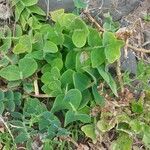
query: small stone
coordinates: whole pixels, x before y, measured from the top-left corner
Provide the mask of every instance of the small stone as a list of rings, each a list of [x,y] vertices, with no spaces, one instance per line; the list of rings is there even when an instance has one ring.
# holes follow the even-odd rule
[[[124,52],[122,49],[121,63],[121,69],[124,71],[128,71],[133,74],[136,74],[137,68],[137,62],[136,57],[134,53],[134,52],[129,49],[128,51],[127,58],[124,58]]]

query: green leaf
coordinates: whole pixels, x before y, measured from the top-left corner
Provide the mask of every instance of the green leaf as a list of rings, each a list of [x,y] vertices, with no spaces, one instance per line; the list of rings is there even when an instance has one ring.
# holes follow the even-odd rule
[[[105,53],[104,48],[97,48],[93,49],[91,53],[91,57],[92,67],[95,68],[103,64],[104,63],[106,58],[105,57]]]
[[[108,31],[112,32],[116,32],[119,28],[120,24],[119,22],[114,22],[112,17],[111,17],[110,13],[106,13],[105,15],[104,13],[105,20],[104,21],[103,28]]]
[[[93,143],[96,143],[97,139],[96,136],[95,129],[94,125],[90,124],[86,125],[85,125],[81,127],[81,129],[85,134],[86,136],[92,139]]]
[[[51,19],[55,22],[59,21],[63,16],[64,14],[64,9],[58,9],[60,10],[56,10],[50,13],[51,17]]]
[[[139,121],[135,119],[133,120],[131,120],[130,123],[131,128],[136,134],[141,133],[142,129],[142,122]]]
[[[124,133],[123,134],[119,136],[117,140],[111,145],[111,149],[114,150],[131,150],[132,149],[132,145],[133,141],[131,137],[128,137],[130,136]]]
[[[35,5],[28,7],[28,8],[32,13],[44,16],[46,16],[45,12],[38,6],[36,5]]]
[[[114,96],[118,96],[117,90],[117,86],[114,80],[111,75],[107,72],[105,71],[103,67],[99,67],[97,68],[99,73],[109,86],[114,94],[116,95]]]
[[[28,98],[25,103],[24,106],[23,110],[24,114],[26,113],[30,115],[34,115],[32,114],[38,115],[42,113],[47,110],[45,105],[38,100],[39,99],[34,99]]]
[[[43,49],[44,53],[54,53],[58,52],[58,48],[56,44],[50,41],[46,41]]]
[[[73,0],[74,2],[75,7],[79,9],[85,9],[86,8],[88,4],[83,0]]]
[[[14,95],[14,99],[15,105],[20,106],[21,104],[22,96],[20,92],[15,92]]]
[[[33,1],[29,0],[22,0],[22,2],[23,2],[25,6],[30,6],[34,5],[38,3],[38,0],[31,0]]]
[[[75,51],[71,51],[67,54],[66,58],[65,65],[67,69],[73,69],[71,70],[75,69],[76,61],[76,52]]]
[[[20,0],[16,5],[15,8],[15,21],[17,22],[19,19],[21,15],[21,14],[25,8],[25,5],[22,4]]]
[[[15,142],[16,144],[20,143],[20,144],[28,140],[29,139],[29,135],[27,133],[23,132],[22,132],[15,138]]]
[[[66,29],[71,30],[71,25],[74,20],[77,16],[71,13],[66,13],[68,14],[64,14],[62,18],[62,20],[63,21],[59,22],[61,26],[65,27]]]
[[[15,31],[15,36],[18,37],[22,36],[22,29],[20,25],[16,24]]]
[[[5,107],[3,101],[0,101],[0,115],[2,115],[5,109]]]
[[[70,69],[68,69],[62,74],[61,79],[62,87],[67,87],[65,86],[73,85],[73,75],[74,71]]]
[[[18,54],[25,53],[26,52],[31,53],[32,49],[32,45],[31,38],[29,35],[24,35],[20,37],[19,42],[14,48],[13,50],[14,54]]]
[[[57,67],[60,71],[63,67],[63,62],[62,58],[54,58],[56,59],[52,60],[51,65],[53,67]]]
[[[4,68],[0,70],[0,76],[8,80],[9,81],[13,81],[20,80],[20,72],[18,67],[14,65],[9,65],[9,66]]]
[[[54,80],[54,78],[50,72],[46,72],[42,75],[41,80],[44,84],[48,84],[50,82]]]
[[[65,96],[63,100],[64,102],[65,104],[66,102],[67,107],[73,110],[77,110],[79,107],[82,99],[82,95],[80,91],[76,89],[72,89],[68,91]]]
[[[38,66],[37,65],[36,61],[34,59],[28,58],[24,58],[20,60],[18,65],[20,66],[13,65],[9,65],[9,66],[4,68],[0,70],[0,76],[8,80],[9,81],[14,81],[27,78],[28,77],[32,75],[36,71]]]
[[[19,64],[20,76],[20,78],[22,73],[24,79],[29,77],[33,74],[34,74],[38,67],[38,66],[35,60],[30,58],[24,58],[20,60],[18,66]]]
[[[112,63],[119,59],[121,55],[121,47],[123,47],[124,43],[123,41],[119,40],[117,40],[114,34],[110,32],[104,32],[103,37],[103,45],[105,48],[105,52],[106,58],[110,64],[111,63]]]
[[[89,27],[89,32],[90,30],[88,37],[88,42],[89,46],[93,47],[96,46],[102,46],[102,39],[101,35],[96,29],[90,28]]]
[[[90,123],[91,121],[91,119],[89,115],[85,114],[80,114],[76,112],[72,111],[68,111],[65,116],[65,121],[64,125],[65,127],[69,124],[75,121],[81,121],[83,123]]]
[[[84,21],[79,17],[77,17],[72,21],[71,28],[73,30],[80,30],[84,31],[84,34],[88,37],[89,32],[88,27]]]
[[[83,108],[88,104],[88,102],[93,100],[91,93],[89,89],[87,89],[83,91],[82,94],[82,101],[81,101],[79,109],[81,110]]]
[[[10,101],[7,101],[6,107],[7,105],[7,110],[10,112],[14,112],[15,110],[15,102],[12,100],[8,100]]]
[[[141,113],[139,114],[143,113],[143,108],[144,110],[143,105],[143,104],[139,99],[138,103],[137,101],[133,101],[131,105],[132,109],[133,112],[136,113]]]
[[[98,90],[96,85],[93,85],[92,87],[92,91],[94,98],[95,101],[97,105],[104,106],[105,102],[105,101],[104,97],[99,94]]]
[[[3,101],[5,96],[4,92],[1,90],[0,91],[0,101]]]
[[[90,78],[84,74],[83,73],[75,72],[73,76],[73,80],[75,88],[80,90],[81,92],[88,88],[90,86],[91,82]]]
[[[109,122],[105,119],[101,119],[101,120],[97,122],[97,127],[101,132],[105,133],[109,131],[113,128],[115,127],[116,123],[114,122],[109,123],[111,122]]]
[[[149,125],[144,124],[142,125],[143,127],[143,131],[144,133],[142,141],[143,141],[145,146],[149,149],[150,147],[150,139],[149,141],[150,137],[150,129]]]
[[[79,48],[83,47],[86,43],[87,35],[86,36],[85,31],[80,29],[79,31],[79,29],[74,31],[72,36],[72,40],[75,46]]]
[[[55,99],[54,103],[52,107],[51,112],[54,113],[58,111],[66,108],[64,105],[65,105],[63,100],[64,98],[64,94],[59,94],[61,95],[58,95]]]
[[[78,52],[76,56],[76,69],[79,73],[80,71],[83,72],[83,69],[86,67],[90,67],[91,65],[90,52],[86,51],[80,51],[82,52]]]

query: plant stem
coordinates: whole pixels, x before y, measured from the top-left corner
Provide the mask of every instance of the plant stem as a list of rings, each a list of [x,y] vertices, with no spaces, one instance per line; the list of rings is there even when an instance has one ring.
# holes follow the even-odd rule
[[[116,70],[119,83],[120,84],[121,92],[122,94],[124,91],[124,86],[122,76],[121,70],[121,66],[120,59],[117,60]]]

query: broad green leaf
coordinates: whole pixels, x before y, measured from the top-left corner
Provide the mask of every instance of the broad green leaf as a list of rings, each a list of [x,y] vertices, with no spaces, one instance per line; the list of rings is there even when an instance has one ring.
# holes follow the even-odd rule
[[[48,85],[49,89],[54,90],[61,90],[61,82],[58,80],[55,80],[51,81]]]
[[[22,96],[20,92],[15,92],[14,95],[14,99],[15,105],[20,106],[21,104]]]
[[[82,114],[72,111],[68,111],[65,116],[65,121],[64,125],[65,127],[69,124],[75,121],[81,121],[83,123],[90,123],[91,121],[91,117],[90,116],[86,114]]]
[[[25,46],[25,45],[19,43],[14,47],[13,52],[15,54],[19,54],[24,53],[28,50]]]
[[[83,73],[75,72],[73,76],[73,80],[75,88],[80,90],[81,92],[88,88],[90,86],[91,82],[90,78],[84,74]]]
[[[15,102],[12,100],[10,100],[6,102],[6,106],[8,111],[10,112],[14,112],[15,110]]]
[[[105,57],[105,53],[104,48],[94,48],[91,53],[91,57],[92,67],[95,68],[103,64],[104,63],[106,58]]]
[[[136,100],[134,100],[131,105],[132,109],[133,112],[136,113],[141,113],[139,114],[143,113],[143,108],[144,110],[143,105],[143,104],[139,99],[138,103]]]
[[[45,105],[38,100],[39,99],[34,99],[28,98],[25,103],[24,106],[23,110],[24,114],[26,113],[30,115],[36,114],[34,115],[39,115],[45,111],[47,110]]]
[[[4,92],[1,90],[0,91],[0,101],[3,101],[5,96]]]
[[[99,73],[109,86],[114,94],[116,95],[114,96],[118,96],[117,90],[117,86],[114,80],[111,75],[107,72],[105,71],[103,67],[99,67],[97,68]]]
[[[5,98],[8,100],[6,101],[14,100],[14,95],[13,91],[10,90],[5,92]]]
[[[150,129],[149,125],[143,124],[143,131],[144,133],[142,141],[143,141],[145,146],[149,149],[150,147],[150,139],[149,141],[150,137]]]
[[[100,33],[95,29],[91,28],[89,28],[88,42],[89,46],[93,47],[96,46],[102,46],[102,37]]]
[[[48,84],[50,82],[54,80],[54,78],[51,73],[52,72],[46,72],[42,75],[41,80],[44,84]]]
[[[16,24],[15,31],[15,37],[19,37],[22,36],[22,29],[20,25]]]
[[[0,115],[2,115],[5,109],[5,107],[3,101],[0,101]]]
[[[83,68],[88,67],[92,66],[91,65],[90,52],[86,51],[81,51],[83,52],[78,52],[76,56],[76,69],[79,73],[80,71],[83,72]]]
[[[14,54],[18,54],[26,52],[31,53],[32,49],[32,45],[31,38],[29,35],[24,35],[20,37],[19,42],[14,48],[13,50]]]
[[[109,122],[104,118],[105,119],[101,119],[101,120],[97,122],[97,127],[100,131],[104,133],[109,131],[115,127],[116,123],[112,121],[113,122]]]
[[[23,132],[19,133],[19,134],[15,139],[15,143],[18,144],[19,143],[20,144],[28,140],[29,139],[29,135],[27,133]]]
[[[66,108],[64,105],[64,100],[63,102],[64,96],[64,94],[59,94],[61,95],[58,95],[55,99],[54,103],[52,107],[51,112],[54,113],[58,111]]]
[[[34,59],[28,58],[24,58],[20,60],[18,65],[20,66],[13,65],[9,65],[9,66],[4,68],[0,70],[0,76],[8,80],[9,81],[14,81],[26,78],[32,75],[36,71],[38,67],[36,61]]]
[[[25,6],[30,6],[34,5],[38,3],[38,0],[31,0],[33,1],[29,0],[22,0],[22,2],[23,2]]]
[[[83,91],[82,94],[82,101],[81,101],[79,109],[81,110],[83,108],[88,104],[88,102],[93,100],[91,93],[89,89],[87,89]]]
[[[98,90],[96,85],[93,85],[92,87],[92,91],[94,98],[95,101],[97,105],[104,106],[105,102],[105,101],[104,97],[99,94]]]
[[[22,13],[19,20],[20,20],[20,24],[21,24],[23,30],[26,30],[27,20],[26,22],[24,15],[23,17],[23,13]],[[23,12],[24,12],[24,11],[23,10]]]
[[[84,21],[79,17],[78,17],[74,19],[71,25],[71,29],[74,30],[80,30],[84,31],[84,33],[87,37],[89,33],[88,27]]]
[[[49,128],[50,129],[51,128],[54,132],[58,130],[59,127],[60,129],[61,125],[61,124],[57,117],[55,115],[48,111],[46,111],[42,113],[39,121],[39,128],[42,132],[43,129],[48,129]]]
[[[76,52],[74,51],[70,51],[67,55],[66,57],[65,66],[67,69],[75,69],[76,61]]]
[[[61,79],[62,87],[67,87],[65,86],[73,85],[73,75],[74,71],[70,69],[68,69],[62,74]]]
[[[74,48],[75,46],[72,41],[72,39],[69,35],[65,34],[64,35],[64,39],[63,46],[69,49],[70,50]]]
[[[79,9],[85,9],[86,8],[88,4],[83,0],[73,0],[74,2],[75,7]]]
[[[44,53],[56,53],[58,50],[58,48],[56,44],[50,41],[46,41],[43,49]]]
[[[95,129],[94,125],[90,124],[86,125],[85,125],[81,127],[81,129],[85,134],[85,135],[93,140],[93,143],[96,143],[97,139],[96,136]]]
[[[80,105],[82,99],[82,95],[80,91],[76,89],[72,89],[68,91],[65,96],[63,100],[65,104],[66,102],[67,107],[73,110],[77,110]]]
[[[63,45],[64,40],[64,36],[61,31],[59,31],[54,29],[50,31],[49,29],[49,33],[47,37],[48,40],[56,44],[57,45]]]
[[[20,72],[18,67],[14,65],[9,65],[9,66],[4,68],[0,70],[0,76],[4,78],[9,81],[13,81],[20,80]]]
[[[3,35],[1,40],[3,41],[1,41],[2,45],[0,48],[0,51],[4,51],[2,52],[7,53],[11,47],[12,41],[12,37],[11,39],[12,34],[11,30],[6,24],[4,27],[4,31],[1,33],[4,34],[4,38]]]
[[[7,87],[10,89],[15,88],[20,86],[21,82],[21,80],[16,80],[18,81],[8,81]]]
[[[112,63],[119,59],[121,55],[121,47],[123,47],[124,43],[123,41],[119,40],[117,40],[114,34],[110,32],[104,32],[103,37],[103,45],[105,48],[105,52],[106,58],[110,64],[111,63]]]
[[[78,29],[77,31],[77,29],[73,32],[72,39],[72,40],[75,46],[79,48],[83,47],[86,43],[87,35],[86,35],[84,30]]]
[[[20,78],[22,76],[24,78],[26,78],[30,76],[35,73],[36,69],[37,71],[38,66],[35,60],[30,58],[24,58],[20,60],[18,65],[19,65],[20,74]]]
[[[119,22],[114,22],[112,17],[111,17],[110,13],[106,13],[105,15],[104,13],[105,20],[104,21],[103,28],[108,31],[112,32],[116,32],[119,28],[120,24]]]
[[[22,12],[25,8],[25,7],[20,1],[16,4],[15,9],[15,21],[17,22],[19,19]]]
[[[135,119],[133,120],[131,120],[129,124],[130,124],[132,130],[137,134],[137,133],[141,133],[142,129],[142,122],[139,121]]]
[[[54,22],[56,22],[60,20],[63,16],[64,14],[64,9],[61,9],[57,10],[50,12],[51,17]]]
[[[51,66],[53,67],[57,67],[60,71],[63,67],[63,60],[61,58],[57,58],[53,60],[52,59]]]
[[[64,14],[61,22],[58,22],[62,25],[60,26],[64,26],[66,29],[71,30],[71,27],[70,27],[75,18],[77,18],[77,16],[71,13],[66,13],[68,14]]]
[[[39,15],[46,16],[45,12],[38,6],[36,5],[34,5],[27,8],[31,11],[31,12]]]
[[[57,67],[53,67],[51,70],[51,73],[55,80],[59,79],[61,75],[60,76],[60,71]]]
[[[125,133],[122,133],[122,135],[120,135],[116,141],[112,143],[111,148],[113,150],[131,150],[132,149],[132,145],[133,141],[131,137]]]
[[[34,17],[30,17],[27,21],[28,24],[31,28],[32,29],[34,30],[39,29],[41,28],[41,24],[38,19],[39,18]]]
[[[47,73],[45,72],[50,72],[52,67],[51,66],[50,64],[45,64],[42,68],[41,70],[42,74]]]
[[[11,0],[12,4],[11,2],[12,6],[14,6],[21,0],[12,0],[12,2]]]

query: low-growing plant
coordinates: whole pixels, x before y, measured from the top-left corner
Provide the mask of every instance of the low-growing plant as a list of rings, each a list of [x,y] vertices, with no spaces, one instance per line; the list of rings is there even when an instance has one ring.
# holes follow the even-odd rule
[[[54,149],[59,145],[58,138],[74,134],[69,129],[71,125],[77,122],[79,126],[86,135],[92,139],[94,143],[97,141],[97,134],[95,134],[96,128],[101,132],[105,132],[109,131],[117,126],[117,131],[120,131],[119,137],[114,144],[112,148],[117,149],[117,142],[123,145],[122,140],[129,137],[128,132],[124,127],[124,123],[129,127],[131,122],[127,122],[128,117],[124,117],[121,113],[122,121],[115,119],[110,125],[106,120],[111,117],[114,118],[114,114],[102,112],[100,118],[92,116],[90,112],[93,107],[98,106],[102,108],[107,105],[103,93],[108,93],[113,97],[118,97],[118,86],[109,71],[109,65],[120,59],[121,53],[120,49],[124,46],[124,41],[117,39],[114,33],[118,26],[113,22],[111,17],[109,16],[104,26],[106,30],[103,34],[84,22],[80,17],[72,13],[65,13],[63,9],[57,10],[50,13],[51,25],[44,20],[45,14],[37,5],[38,0],[29,1],[27,0],[12,0],[12,5],[15,11],[15,25],[13,28],[6,26],[0,30],[0,51],[1,55],[0,66],[0,75],[1,89],[5,88],[5,92],[0,90],[0,109],[1,119],[6,112],[10,112],[7,122],[7,127],[13,146],[21,144],[28,149],[32,149],[37,139],[43,143],[43,150]],[[136,113],[144,112],[141,103],[132,103],[132,111]],[[126,150],[132,145],[132,140],[129,139]],[[83,8],[84,3],[75,2],[79,9],[81,4]],[[100,91],[98,88],[102,82],[104,86]],[[140,131],[149,130],[145,123],[145,127]],[[63,142],[64,147],[58,147],[63,149],[67,143]],[[146,134],[142,134],[146,139],[147,140]],[[5,141],[7,136],[1,139]],[[145,145],[149,146],[148,140]],[[117,118],[120,115],[117,111]]]

